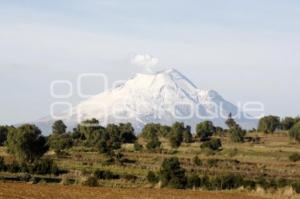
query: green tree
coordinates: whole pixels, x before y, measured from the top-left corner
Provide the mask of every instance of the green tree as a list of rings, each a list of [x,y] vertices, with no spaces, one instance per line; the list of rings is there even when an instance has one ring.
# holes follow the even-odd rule
[[[56,154],[58,154],[62,151],[66,149],[68,149],[72,147],[73,145],[73,140],[70,134],[65,133],[63,134],[51,134],[53,135],[49,136],[48,141],[50,148],[54,150]]]
[[[177,157],[172,157],[164,160],[160,169],[160,179],[163,187],[176,188],[181,188],[179,189],[185,188],[187,181],[187,179],[185,175],[185,171],[181,166],[179,161]]]
[[[196,131],[197,137],[199,137],[201,141],[207,140],[208,139],[212,136],[215,131],[215,128],[212,122],[210,121],[204,121],[196,125]]]
[[[170,144],[172,148],[178,148],[181,144],[183,140],[183,134],[185,130],[186,132],[186,129],[184,125],[184,123],[180,122],[176,122],[172,125],[171,130],[171,134],[169,140]]]
[[[147,139],[147,142],[146,147],[148,150],[152,150],[160,148],[161,144],[161,143],[158,138],[159,137],[155,135],[149,139]]]
[[[189,188],[193,188],[200,187],[201,185],[201,180],[199,176],[195,174],[193,174],[187,177],[187,187]]]
[[[105,128],[100,125],[99,121],[93,118],[94,119],[86,120],[84,121],[79,124],[76,131],[78,131],[85,139],[85,144],[88,146],[92,147],[96,145],[104,132],[105,132]]]
[[[7,138],[7,146],[8,152],[14,155],[19,161],[23,162],[27,162],[31,163],[37,160],[44,155],[45,152],[47,152],[48,148],[47,142],[45,137],[41,135],[41,132],[39,128],[34,125],[26,124],[16,128],[14,128],[9,131]]]
[[[119,149],[121,146],[121,133],[118,125],[112,124],[108,124],[106,128],[106,133],[109,135],[106,137],[108,146],[112,148],[110,149]]]
[[[295,119],[291,117],[285,117],[285,118],[281,120],[281,126],[282,130],[290,130],[293,126],[295,123]]]
[[[62,120],[58,120],[54,122],[52,126],[52,133],[55,134],[62,134],[66,133],[67,126],[66,126]]]
[[[159,128],[160,127],[156,124],[152,123],[149,123],[147,124],[143,127],[141,135],[144,139],[148,140],[155,136],[158,136]]]
[[[146,146],[147,149],[152,150],[159,148],[160,148],[161,142],[159,140],[158,134],[159,130],[159,126],[158,125],[153,123],[148,123],[150,124],[146,124],[143,129],[142,132],[141,136],[145,139],[147,143]]]
[[[166,125],[160,125],[159,127],[158,136],[164,137],[168,137],[170,135],[171,131],[171,127]]]
[[[239,125],[237,125],[235,126],[230,128],[229,131],[230,136],[231,140],[231,141],[236,142],[244,142],[244,136],[246,135],[246,131],[242,129]]]
[[[147,175],[147,178],[148,182],[152,183],[150,184],[154,184],[158,183],[159,179],[159,178],[153,171],[149,171]]]
[[[12,127],[4,126],[0,126],[0,146],[3,146],[5,143],[7,139],[7,136],[9,129],[10,128]]]
[[[232,114],[231,112],[228,116],[228,118],[225,122],[228,127],[228,128],[232,128],[236,126],[237,124],[233,118],[232,119]]]
[[[258,127],[258,131],[264,132],[267,133],[272,133],[277,129],[280,127],[280,119],[279,117],[270,115],[271,116],[266,116],[261,118],[259,121]]]
[[[190,126],[187,126],[183,133],[183,142],[187,143],[191,143],[193,138],[192,133],[191,135],[191,130]]]
[[[134,129],[131,123],[120,123],[119,126],[121,137],[121,142],[124,143],[134,143],[136,140],[137,139],[134,133]]]
[[[289,134],[290,138],[294,139],[295,141],[300,142],[300,122],[298,122],[289,130]]]

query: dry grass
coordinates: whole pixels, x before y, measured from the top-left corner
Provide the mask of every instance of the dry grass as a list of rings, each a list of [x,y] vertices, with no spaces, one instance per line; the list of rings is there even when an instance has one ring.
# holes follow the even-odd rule
[[[0,198],[7,199],[17,198],[28,199],[39,199],[43,198],[64,199],[70,198],[75,199],[91,199],[89,198],[98,199],[132,199],[130,198],[139,199],[183,199],[181,198],[190,199],[196,199],[200,198],[211,199],[263,199],[262,197],[254,196],[248,196],[244,194],[236,193],[208,192],[203,191],[181,190],[159,189],[121,189],[99,188],[92,188],[80,186],[47,185],[35,185],[16,183],[0,183]]]

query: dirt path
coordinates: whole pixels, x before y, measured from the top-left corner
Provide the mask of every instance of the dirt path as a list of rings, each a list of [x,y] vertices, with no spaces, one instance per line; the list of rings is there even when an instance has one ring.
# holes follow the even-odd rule
[[[80,186],[47,185],[35,185],[16,183],[0,183],[0,198],[11,199],[42,199],[46,198],[61,199],[105,199],[160,199],[183,199],[181,198],[190,199],[261,199],[263,198],[251,196],[247,196],[240,194],[220,193],[208,192],[185,190],[152,189],[121,189],[99,188],[92,188]]]

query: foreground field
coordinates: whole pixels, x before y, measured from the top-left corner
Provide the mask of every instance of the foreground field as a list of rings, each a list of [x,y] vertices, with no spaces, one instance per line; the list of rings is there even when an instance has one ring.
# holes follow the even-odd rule
[[[116,199],[156,199],[158,198],[162,199],[166,198],[171,199],[180,199],[184,198],[189,199],[197,199],[201,198],[210,199],[264,199],[260,197],[250,196],[246,196],[242,194],[215,192],[184,190],[158,189],[122,189],[100,188],[92,188],[80,186],[47,185],[41,185],[43,184],[35,185],[19,183],[0,183],[0,198],[7,199],[17,198],[28,199],[38,199],[42,198],[65,199],[69,198],[76,199],[76,198],[81,199],[89,198],[98,199],[109,199],[113,198]]]

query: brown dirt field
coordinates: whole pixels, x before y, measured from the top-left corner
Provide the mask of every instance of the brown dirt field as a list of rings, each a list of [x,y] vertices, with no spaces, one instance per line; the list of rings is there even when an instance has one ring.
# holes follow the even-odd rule
[[[202,191],[182,190],[160,189],[122,189],[100,188],[92,188],[80,186],[47,185],[35,185],[19,183],[0,183],[0,198],[7,199],[40,199],[44,198],[63,199],[71,198],[74,199],[118,199],[158,199],[156,198],[165,199],[183,199],[181,198],[190,199],[197,199],[201,198],[206,199],[264,199],[260,197],[248,196],[237,193],[231,193],[209,192]]]

